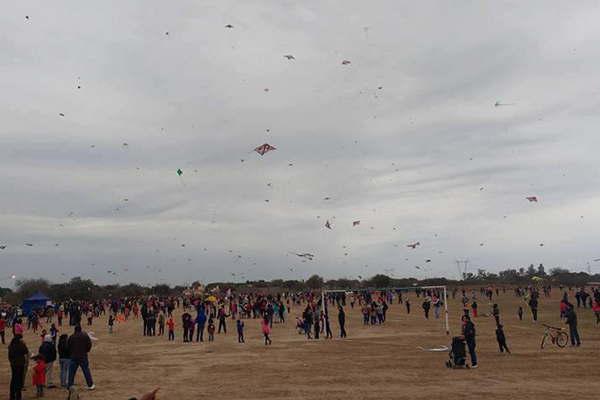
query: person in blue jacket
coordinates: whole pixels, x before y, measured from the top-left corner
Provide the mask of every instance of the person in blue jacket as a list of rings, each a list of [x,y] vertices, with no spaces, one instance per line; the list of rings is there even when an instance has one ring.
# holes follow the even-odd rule
[[[207,318],[204,305],[202,304],[198,307],[198,311],[196,319],[197,328],[196,337],[196,342],[203,342],[203,336]]]

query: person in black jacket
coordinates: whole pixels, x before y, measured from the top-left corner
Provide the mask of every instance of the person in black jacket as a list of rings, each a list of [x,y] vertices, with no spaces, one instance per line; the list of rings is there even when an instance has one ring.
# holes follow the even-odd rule
[[[43,355],[46,365],[45,369],[46,379],[46,387],[51,388],[56,387],[53,383],[53,364],[57,357],[57,353],[56,348],[51,335],[46,335],[42,344],[39,349],[39,354]]]
[[[68,342],[68,349],[70,356],[70,361],[68,383],[69,388],[74,385],[74,379],[78,368],[81,367],[86,381],[88,390],[94,390],[95,388],[89,367],[88,354],[92,347],[91,340],[87,333],[83,332],[81,326],[77,325],[75,328],[74,334],[69,337]]]
[[[581,343],[577,327],[577,316],[572,306],[566,311],[566,321],[565,323],[569,325],[570,334],[571,342],[572,346],[580,346]]]
[[[471,360],[471,368],[477,368],[478,363],[475,349],[476,345],[475,337],[476,335],[475,327],[469,316],[465,315],[462,317],[463,325],[463,335],[465,339],[469,352]]]
[[[503,325],[499,324],[497,326],[496,332],[496,336],[499,347],[500,352],[504,352],[505,349],[508,354],[510,354],[511,353],[508,347],[507,347],[505,334],[503,330]]]
[[[21,400],[22,396],[21,391],[23,391],[26,361],[28,359],[29,351],[23,340],[22,335],[18,334],[13,337],[13,338],[8,348],[8,358],[10,363],[11,369],[10,394],[10,400]]]
[[[68,347],[68,334],[62,334],[58,341],[58,350],[60,373],[60,383],[62,388],[68,388],[68,377],[70,361],[70,357]]]
[[[340,337],[343,338],[347,337],[347,334],[345,328],[345,323],[346,317],[345,312],[342,306],[341,305],[337,307],[339,308],[338,320],[340,327]]]

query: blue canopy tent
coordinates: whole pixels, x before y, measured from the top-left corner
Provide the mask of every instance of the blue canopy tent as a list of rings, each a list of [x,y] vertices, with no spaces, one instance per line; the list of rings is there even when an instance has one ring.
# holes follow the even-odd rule
[[[51,299],[49,298],[41,292],[37,292],[30,297],[24,300],[22,306],[23,314],[26,316],[30,314],[33,310],[40,309],[44,309]]]

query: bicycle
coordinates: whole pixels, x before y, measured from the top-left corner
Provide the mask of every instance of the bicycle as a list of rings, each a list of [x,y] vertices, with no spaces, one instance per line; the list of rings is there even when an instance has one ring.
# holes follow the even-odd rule
[[[547,338],[550,338],[551,342],[561,348],[564,348],[568,343],[569,337],[567,333],[563,329],[559,327],[555,327],[544,324],[542,324],[545,328],[541,343],[541,349],[543,349]]]

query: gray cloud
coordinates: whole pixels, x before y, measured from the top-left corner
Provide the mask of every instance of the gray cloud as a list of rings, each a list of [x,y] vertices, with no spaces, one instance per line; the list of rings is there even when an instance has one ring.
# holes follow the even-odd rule
[[[0,19],[0,118],[0,243],[9,246],[0,252],[0,280],[5,276],[44,277],[57,281],[80,275],[104,282],[182,283],[194,280],[304,278],[315,272],[328,277],[392,273],[397,276],[455,275],[454,259],[468,257],[472,266],[493,269],[537,263],[581,269],[593,257],[600,218],[597,209],[599,197],[597,107],[600,102],[598,70],[599,9],[595,3],[526,2],[467,3],[386,1],[378,3],[318,1],[208,2],[182,1],[175,4],[147,1],[89,3],[28,1],[4,6]],[[252,149],[267,141],[278,149],[261,157]],[[316,253],[315,261],[304,262],[289,252]],[[536,205],[524,200],[528,194],[541,197]],[[418,240],[424,245],[412,251],[405,245]],[[414,269],[430,258],[427,269]],[[328,219],[334,230],[323,228]]]

